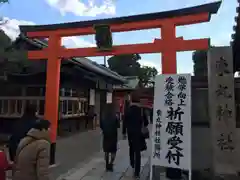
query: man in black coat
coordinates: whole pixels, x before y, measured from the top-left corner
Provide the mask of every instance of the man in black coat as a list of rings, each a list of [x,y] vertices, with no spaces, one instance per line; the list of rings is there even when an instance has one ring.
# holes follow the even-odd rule
[[[141,161],[141,151],[143,150],[143,146],[147,146],[145,144],[145,140],[143,136],[142,131],[143,126],[146,127],[148,126],[148,121],[146,117],[141,113],[140,99],[137,95],[133,95],[132,98],[132,102],[125,115],[125,120],[129,144],[129,148],[130,164],[133,169],[134,167],[134,176],[138,179],[140,175]]]
[[[25,107],[25,110],[23,115],[21,119],[19,119],[17,123],[15,125],[13,133],[9,140],[9,145],[8,143],[9,148],[9,152],[10,160],[13,162],[15,157],[17,148],[19,143],[20,143],[21,139],[25,137],[28,132],[33,126],[35,121],[37,120],[36,115],[36,106],[32,104],[27,103]]]

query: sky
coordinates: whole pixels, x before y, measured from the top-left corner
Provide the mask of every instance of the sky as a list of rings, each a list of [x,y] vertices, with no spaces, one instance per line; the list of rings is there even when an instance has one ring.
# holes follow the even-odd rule
[[[194,6],[217,1],[215,0],[10,0],[9,4],[0,5],[0,16],[4,17],[4,19],[8,20],[6,24],[0,27],[14,41],[19,34],[19,25],[50,24],[78,21],[98,19],[124,16],[171,10]],[[220,8],[217,14],[212,16],[211,21],[207,23],[177,27],[177,36],[182,36],[186,39],[207,38],[211,38],[211,44],[217,46],[222,46],[229,45],[231,40],[231,35],[233,32],[233,27],[235,24],[234,18],[236,15],[237,0],[223,0]],[[156,38],[161,38],[161,33],[159,28],[139,31],[118,33],[113,33],[113,45],[143,43],[152,42]],[[62,44],[69,48],[82,47],[94,47],[95,45],[94,36],[76,36],[74,37],[67,37],[62,39]],[[177,55],[177,59],[178,73],[193,73],[192,52],[179,52]],[[141,54],[140,64],[144,65],[156,67],[160,74],[161,72],[161,53],[155,54]],[[103,57],[90,57],[88,58],[102,64],[103,64]]]

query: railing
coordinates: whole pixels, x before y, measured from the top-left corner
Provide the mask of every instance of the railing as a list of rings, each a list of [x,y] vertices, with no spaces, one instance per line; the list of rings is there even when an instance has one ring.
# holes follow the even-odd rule
[[[24,108],[27,101],[33,102],[35,101],[37,107],[36,111],[36,115],[39,117],[43,117],[45,103],[44,96],[13,96],[9,97],[3,96],[5,97],[0,97],[0,118],[19,118],[23,115],[24,111]],[[79,117],[84,116],[86,111],[87,105],[87,98],[69,97],[64,96],[66,97],[59,97],[59,106],[60,104],[59,111],[59,117],[62,118],[66,118]]]

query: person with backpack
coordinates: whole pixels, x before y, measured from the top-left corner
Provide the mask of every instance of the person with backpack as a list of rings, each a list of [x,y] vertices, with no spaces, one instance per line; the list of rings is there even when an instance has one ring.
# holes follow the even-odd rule
[[[119,119],[116,114],[113,104],[107,104],[105,108],[104,107],[105,111],[101,120],[100,121],[100,127],[102,131],[103,137],[103,151],[105,152],[106,170],[107,171],[113,171],[113,164],[116,156],[118,139],[118,128],[120,128],[120,123]]]
[[[40,120],[36,120],[35,125],[34,123],[33,128],[29,130],[27,134],[20,142],[17,149],[15,159],[14,161],[13,180],[49,180],[49,172],[50,150],[50,135],[49,130],[50,126],[50,122],[46,120],[44,120],[38,119]]]

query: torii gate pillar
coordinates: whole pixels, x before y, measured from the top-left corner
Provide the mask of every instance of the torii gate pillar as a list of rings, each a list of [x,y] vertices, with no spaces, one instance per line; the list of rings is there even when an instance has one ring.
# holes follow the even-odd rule
[[[50,131],[51,135],[51,142],[52,140],[50,155],[50,164],[55,164],[55,159],[56,141],[58,125],[59,114],[58,109],[59,105],[59,86],[60,78],[61,60],[58,56],[58,53],[61,47],[61,37],[60,37],[56,35],[54,36],[50,36],[49,39],[49,46],[48,51],[52,53],[49,53],[49,57],[47,63],[47,72],[46,83],[48,91],[46,91],[45,100],[45,113],[44,115],[45,119],[51,119],[51,128],[54,129]],[[57,108],[52,108],[55,107]]]

